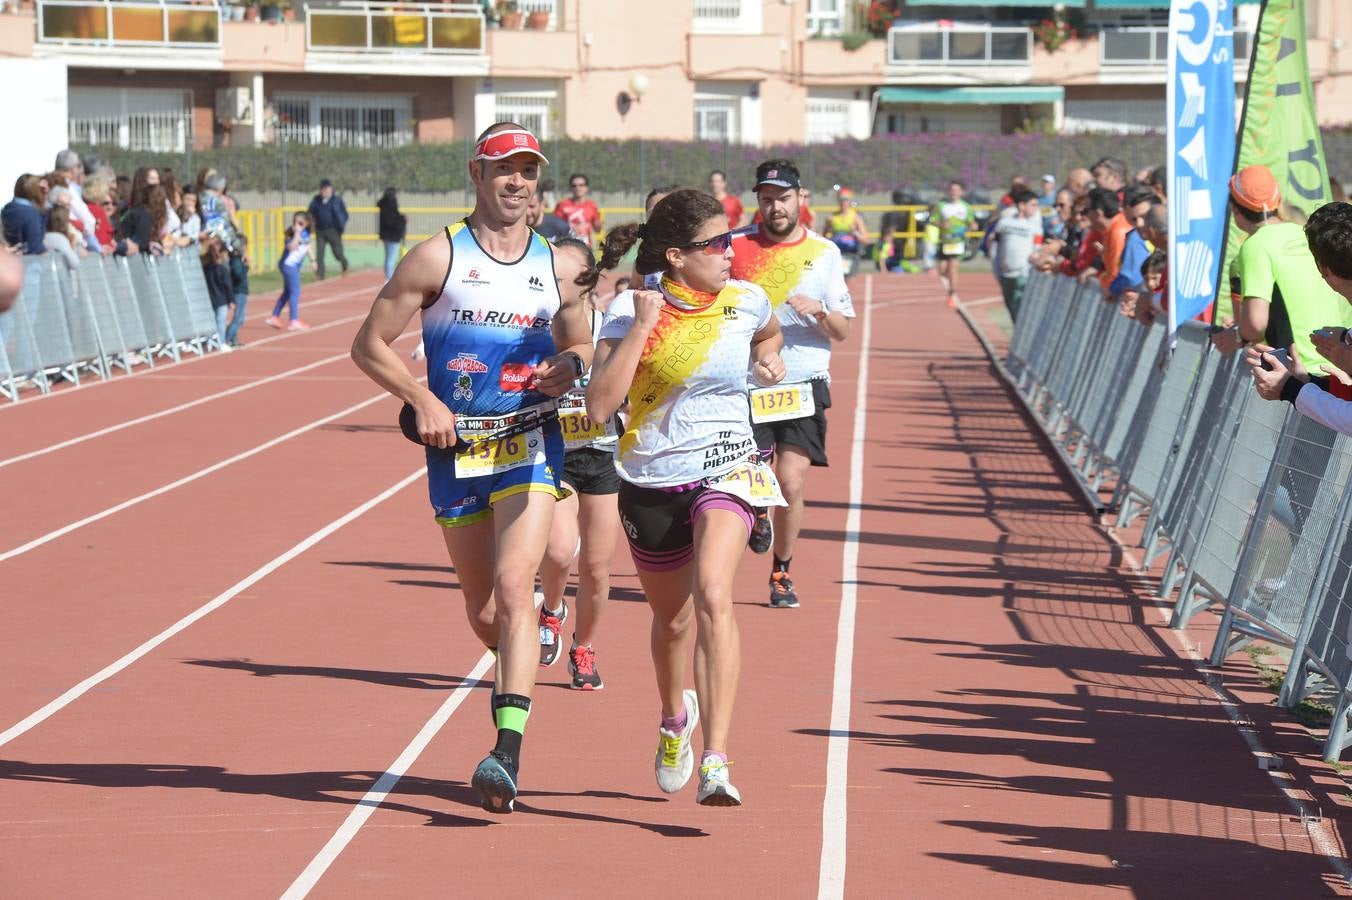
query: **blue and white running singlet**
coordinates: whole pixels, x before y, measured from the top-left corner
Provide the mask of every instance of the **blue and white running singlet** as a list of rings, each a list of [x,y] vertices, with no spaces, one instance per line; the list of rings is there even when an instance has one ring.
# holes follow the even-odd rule
[[[525,253],[513,263],[499,262],[482,249],[464,222],[448,227],[452,264],[438,299],[422,313],[429,386],[457,417],[457,428],[464,437],[463,422],[489,420],[532,408],[553,410],[555,401],[528,386],[536,365],[556,353],[551,324],[562,303],[554,273],[552,246],[532,231]],[[497,502],[527,492],[543,492],[557,499],[565,495],[560,485],[565,443],[556,418],[523,435],[477,444],[474,450],[455,456],[431,448],[427,450],[429,497],[438,523],[451,528],[474,524],[490,516]],[[484,421],[485,431],[496,430]]]
[[[550,399],[526,386],[533,367],[556,352],[550,325],[562,302],[554,275],[552,248],[544,238],[533,232],[524,255],[512,264],[497,261],[479,246],[471,230],[463,221],[446,228],[453,249],[450,269],[438,300],[421,312],[430,388],[457,416],[483,417],[505,415]]]

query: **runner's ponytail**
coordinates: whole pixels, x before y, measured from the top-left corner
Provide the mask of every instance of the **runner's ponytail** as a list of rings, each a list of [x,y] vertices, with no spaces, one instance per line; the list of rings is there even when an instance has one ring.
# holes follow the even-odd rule
[[[623,225],[615,226],[608,231],[602,249],[600,268],[604,270],[614,270],[623,258],[639,240],[641,227],[638,223],[628,223]]]

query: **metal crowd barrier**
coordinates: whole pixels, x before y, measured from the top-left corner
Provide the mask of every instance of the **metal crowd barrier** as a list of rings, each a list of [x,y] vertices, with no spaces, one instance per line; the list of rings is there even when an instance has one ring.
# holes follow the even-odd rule
[[[1147,327],[1119,315],[1095,285],[1081,286],[1067,278],[1037,273],[1031,277],[1003,368],[1010,382],[1085,493],[1103,510],[1115,510],[1118,528],[1145,516],[1141,542],[1148,563],[1167,553],[1159,596],[1175,596],[1172,625],[1183,628],[1194,615],[1218,603],[1224,612],[1210,660],[1216,666],[1257,636],[1292,648],[1278,703],[1289,708],[1318,693],[1329,697],[1336,710],[1323,753],[1333,761],[1352,743],[1352,494],[1352,438],[1340,436],[1284,404],[1258,399],[1241,355],[1222,355],[1211,345],[1205,324],[1186,322],[1168,345],[1160,322]]]
[[[63,380],[78,385],[83,377],[110,378],[115,368],[129,371],[136,365],[154,366],[157,357],[179,360],[184,353],[202,354],[221,346],[202,268],[195,253],[179,252],[167,257],[85,257],[73,271],[56,254],[24,257],[24,286],[13,308],[0,315],[0,396],[17,402],[23,390],[31,388],[45,394]]]

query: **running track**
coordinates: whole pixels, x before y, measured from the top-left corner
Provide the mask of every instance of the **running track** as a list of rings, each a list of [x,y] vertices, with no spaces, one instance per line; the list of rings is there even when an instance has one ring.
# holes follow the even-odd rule
[[[925,277],[856,280],[857,305],[872,312],[836,356],[829,470],[814,472],[807,529],[793,568],[804,606],[795,613],[764,608],[765,561],[747,556],[739,579],[744,671],[731,751],[744,808],[703,810],[688,791],[669,800],[651,782],[655,701],[647,650],[647,613],[624,551],[597,653],[607,690],[591,696],[566,690],[563,664],[542,673],[526,742],[519,814],[496,819],[476,807],[465,780],[493,739],[478,678],[486,664],[462,620],[456,580],[426,509],[419,454],[394,432],[395,405],[346,362],[346,347],[377,283],[365,274],[306,290],[310,333],[280,336],[249,324],[245,350],[0,408],[0,635],[0,897],[553,896],[841,896],[862,897],[1328,896],[1347,892],[1327,854],[1342,856],[1344,787],[1236,662],[1224,674],[1239,712],[1288,763],[1283,785],[1266,774],[1185,651],[1206,638],[1170,634],[1115,543],[1089,520],[994,374],[973,335]],[[1282,788],[1322,810],[1323,823],[1301,823]],[[856,423],[860,364],[867,365],[866,421]],[[968,295],[992,292],[990,279],[969,278]]]

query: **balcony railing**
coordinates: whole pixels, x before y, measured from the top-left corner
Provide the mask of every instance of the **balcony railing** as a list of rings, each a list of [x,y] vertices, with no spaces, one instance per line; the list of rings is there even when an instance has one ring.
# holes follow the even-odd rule
[[[134,0],[130,2],[105,2],[101,0],[37,0],[39,43],[87,46],[217,48],[221,46],[221,9],[217,6],[169,0]]]
[[[1000,27],[972,24],[956,24],[951,26],[930,25],[896,26],[889,30],[888,61],[889,66],[932,67],[961,67],[978,66],[1001,67],[1028,67],[1031,63],[1033,38],[1030,28]]]
[[[332,6],[306,6],[306,29],[307,49],[311,51],[334,51],[379,54],[423,53],[455,55],[482,54],[484,50],[484,18],[481,5],[469,3],[455,3],[432,6],[388,3],[347,2]]]
[[[694,0],[693,30],[699,34],[718,33],[732,34],[741,33],[757,33],[761,26],[761,7],[758,0]]]
[[[1165,67],[1168,61],[1168,27],[1133,27],[1105,27],[1100,34],[1100,64],[1105,67]],[[1235,30],[1233,35],[1235,57],[1238,69],[1250,56],[1253,40],[1253,32],[1244,30]]]
[[[522,14],[528,17],[533,13],[546,12],[550,15],[547,28],[554,29],[558,27],[561,2],[554,0],[519,0],[519,7]]]

